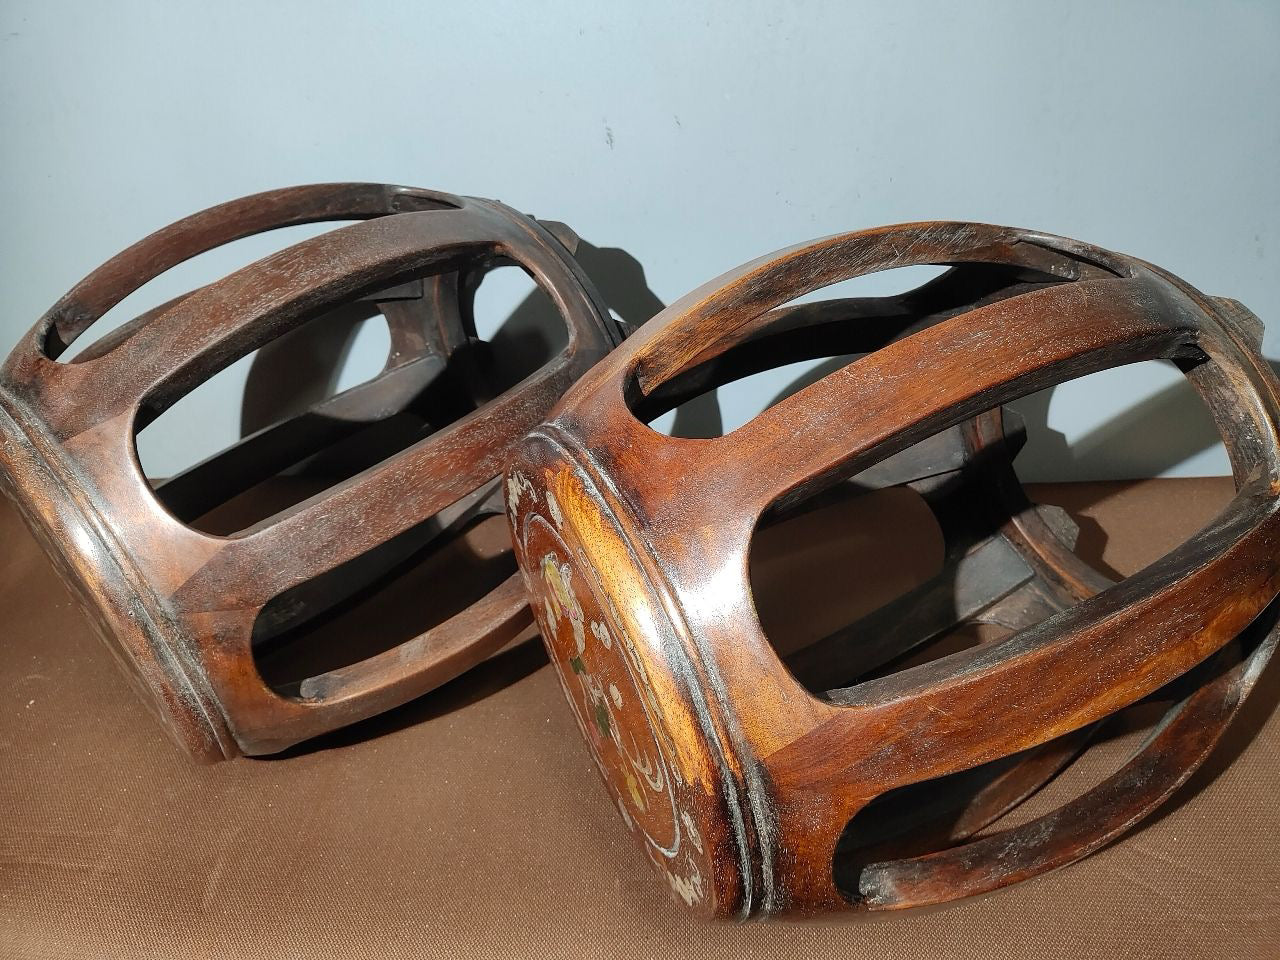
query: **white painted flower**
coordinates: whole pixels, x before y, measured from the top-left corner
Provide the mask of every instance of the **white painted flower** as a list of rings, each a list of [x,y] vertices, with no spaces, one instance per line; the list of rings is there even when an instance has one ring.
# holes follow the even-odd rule
[[[630,749],[619,742],[619,747],[636,773],[639,773],[654,793],[660,793],[664,790],[665,779],[661,765],[653,761],[648,754],[636,750],[634,738],[628,737]]]
[[[607,649],[611,649],[612,639],[607,628],[603,623],[596,621],[592,621],[590,625],[592,633],[601,644]]]
[[[560,563],[554,554],[548,553],[543,559],[542,568],[544,580],[547,586],[546,597],[555,616],[551,617],[551,623],[558,625],[561,613],[569,620],[575,641],[577,655],[581,655],[585,648],[585,638],[584,615],[581,605],[570,586],[572,579],[572,570],[568,563]]]
[[[703,848],[702,839],[698,830],[691,817],[687,811],[681,811],[680,817],[686,833],[691,843],[699,853],[704,853]]]
[[[533,491],[531,482],[520,471],[514,471],[507,477],[507,503],[509,512],[514,516],[521,499],[526,492],[532,495]]]
[[[702,879],[699,872],[695,869],[692,875],[688,878],[682,878],[672,871],[667,871],[668,880],[674,893],[682,899],[687,906],[691,906],[694,902],[702,899]]]
[[[574,636],[577,656],[581,656],[585,649],[585,634],[581,617],[576,619],[570,618],[571,625]]]
[[[611,682],[608,689],[611,698],[616,708],[621,709],[623,700],[617,685]]]
[[[557,500],[552,492],[548,490],[546,496],[548,508],[557,528],[563,527],[563,515]]]

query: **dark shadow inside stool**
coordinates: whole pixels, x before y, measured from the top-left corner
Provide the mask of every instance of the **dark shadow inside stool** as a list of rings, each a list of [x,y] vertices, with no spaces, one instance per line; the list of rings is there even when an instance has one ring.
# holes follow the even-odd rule
[[[504,517],[487,512],[442,531],[435,517],[370,552],[274,598],[261,610],[254,627],[254,659],[261,676],[274,690],[288,696],[299,696],[307,678],[350,665],[403,644],[467,609],[517,572]]]
[[[254,632],[254,662],[267,683],[284,695],[298,696],[308,678],[355,663],[391,649],[450,619],[517,573],[497,482],[487,485],[365,555],[270,601],[259,615]],[[481,295],[486,280],[519,269],[498,260],[474,279],[464,303],[466,324],[477,336],[450,357],[450,367],[401,413],[344,435],[338,442],[264,480],[200,518],[195,525],[213,532],[236,531],[324,490],[470,412],[483,399],[517,383],[565,348],[567,331],[557,307],[536,282],[505,317],[492,313],[493,303]],[[344,351],[327,342],[324,327],[309,323],[257,351],[247,385],[242,427],[247,438],[303,417],[341,365]],[[518,680],[547,662],[533,629],[462,676],[415,701],[287,750],[283,757],[370,739],[462,706]],[[609,303],[632,326],[638,326],[664,306],[646,286],[643,268],[624,251],[579,243],[577,259]],[[310,382],[290,381],[291,359],[300,350],[329,357],[329,364],[315,364]],[[477,380],[488,387],[484,396],[470,388]],[[366,316],[376,296],[362,306]]]
[[[897,788],[874,799],[848,822],[839,839],[832,863],[834,881],[843,895],[856,904],[863,898],[868,882],[886,862],[908,862],[965,842],[1001,835],[1054,813],[1119,773],[1171,720],[1179,706],[1200,689],[1248,668],[1253,659],[1264,664],[1273,644],[1280,603],[1273,603],[1237,642],[1154,693],[1097,724],[1085,739],[1072,734],[1030,750],[949,775]],[[1224,754],[1220,746],[1138,830],[1146,828],[1179,808],[1221,774],[1280,702],[1280,685],[1273,670],[1259,697],[1250,697],[1234,724],[1249,727],[1232,738],[1233,751]],[[1028,762],[1044,764],[1046,776],[1030,790],[1010,789],[1010,774]]]
[[[337,370],[327,372],[324,385],[296,381],[293,398],[280,394],[278,382],[268,391],[260,376],[249,386],[262,420],[264,395],[275,400],[277,414],[238,442],[162,482],[152,482],[159,500],[179,519],[202,531],[226,536],[259,527],[307,499],[348,480],[460,420],[545,365],[564,345],[568,332],[548,296],[536,283],[521,310],[540,319],[536,329],[524,324],[514,332],[502,325],[491,341],[476,334],[473,299],[488,272],[515,267],[487,262],[463,275],[455,304],[443,308],[432,302],[433,287],[418,278],[333,309],[257,350],[272,355],[307,355],[313,346],[340,366],[359,325],[380,315],[410,337],[439,323],[457,323],[454,342],[426,348],[417,358],[398,358],[394,346],[381,371],[364,382],[334,394]],[[174,407],[156,417],[139,414],[138,433],[174,411]],[[217,388],[218,374],[185,395]],[[458,311],[454,322],[436,317],[440,309]],[[284,383],[293,380],[286,371],[279,371]]]

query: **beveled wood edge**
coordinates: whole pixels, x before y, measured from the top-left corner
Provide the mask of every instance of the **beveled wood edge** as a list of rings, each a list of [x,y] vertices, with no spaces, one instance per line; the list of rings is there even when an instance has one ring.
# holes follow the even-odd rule
[[[232,758],[241,752],[211,688],[198,667],[198,661],[157,596],[112,535],[90,493],[71,480],[67,466],[33,417],[23,414],[22,405],[0,388],[0,490],[14,505],[60,577],[87,615],[97,634],[143,702],[171,740],[191,758],[203,763]],[[38,496],[36,491],[52,492],[52,496]]]
[[[372,218],[396,213],[411,201],[447,207],[461,207],[462,198],[443,192],[390,184],[351,182],[336,182],[302,185],[269,190],[224,202],[174,221],[139,240],[91,272],[58,300],[32,330],[27,341],[54,359],[112,307],[134,291],[180,263],[235,240],[289,226],[325,221]],[[45,345],[51,332],[60,342],[51,350]]]
[[[963,221],[937,221],[898,224],[831,236],[791,246],[753,260],[706,283],[672,303],[632,337],[625,355],[632,364],[631,374],[646,394],[676,375],[731,347],[749,334],[754,321],[769,311],[806,294],[843,280],[905,266],[951,265],[973,262],[1021,266],[1072,281],[1081,276],[1081,264],[1102,264],[1108,273],[1123,277],[1125,267],[1106,251],[1063,238],[1017,228]],[[659,332],[663,333],[661,346],[656,345]]]
[[[536,460],[531,451],[541,446],[552,448],[575,464],[577,477],[595,496],[603,516],[622,533],[621,541],[639,577],[640,594],[631,598],[631,603],[642,601],[663,637],[675,641],[664,645],[661,662],[656,664],[674,686],[684,691],[693,708],[689,713],[698,736],[699,765],[712,773],[713,786],[728,815],[730,844],[735,870],[731,884],[737,896],[718,902],[717,911],[707,916],[735,916],[743,921],[757,912],[773,910],[772,855],[773,831],[767,809],[765,769],[746,750],[741,730],[724,703],[715,661],[705,656],[671,592],[670,582],[662,563],[638,534],[642,520],[636,515],[608,473],[603,471],[577,439],[562,429],[552,418],[525,435],[506,470],[507,484],[518,483],[514,478]],[[509,504],[508,516],[514,540],[520,536],[515,508]]]

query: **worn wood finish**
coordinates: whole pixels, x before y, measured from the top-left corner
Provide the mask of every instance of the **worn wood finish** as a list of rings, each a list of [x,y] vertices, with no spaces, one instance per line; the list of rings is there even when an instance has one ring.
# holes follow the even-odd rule
[[[713,916],[902,908],[992,890],[1086,856],[1156,807],[1207,754],[1274,647],[1269,605],[1280,589],[1277,385],[1258,352],[1261,326],[1239,303],[1209,298],[1149,264],[1070,240],[1022,230],[967,223],[924,223],[836,236],[780,252],[715,280],[672,305],[586,375],[523,444],[507,473],[508,504],[518,558],[555,667],[622,816],[680,901]],[[1140,573],[1114,585],[1073,558],[1063,525],[1026,505],[1002,445],[998,405],[1041,388],[1118,364],[1157,358],[1174,360],[1213,411],[1232,461],[1238,495],[1212,525]],[[752,531],[851,482],[872,486],[908,482],[937,499],[952,485],[928,463],[950,444],[968,488],[950,513],[957,536],[947,576],[783,663],[759,626],[747,578]],[[1055,814],[993,837],[965,841],[1064,765],[1095,724],[1150,695],[1168,696],[1187,683],[1152,738],[1119,773]],[[697,440],[663,436],[646,425],[657,413],[706,388],[795,358],[861,354],[724,437]],[[934,837],[937,811],[894,810],[914,783],[947,790],[977,774],[978,790],[934,851],[894,858],[870,844],[850,851],[845,828],[878,799],[906,833]],[[950,267],[939,279],[898,297],[784,307],[803,294],[859,274],[919,263]],[[867,674],[950,622],[944,613],[1001,623],[1013,632],[1002,639],[896,672]]]
[[[453,677],[512,639],[530,620],[517,576],[413,641],[349,667],[302,679],[291,689],[272,689],[254,666],[253,644],[326,612],[438,537],[503,506],[497,478],[515,441],[543,417],[572,381],[621,339],[620,332],[572,257],[573,235],[560,224],[543,224],[493,201],[381,184],[330,184],[277,190],[214,207],[156,232],[100,267],[59,301],[14,350],[0,374],[0,469],[4,487],[86,606],[113,651],[168,731],[191,755],[204,760],[270,752],[407,701]],[[363,300],[376,304],[388,323],[392,346],[385,368],[373,379],[260,432],[152,490],[137,461],[134,434],[181,397],[228,364],[322,313]],[[567,347],[509,390],[490,378],[472,314],[473,295],[484,272],[500,264],[517,264],[547,293],[567,325]],[[240,237],[294,224],[337,220],[362,221],[305,240],[135,318],[64,363],[59,356],[114,304],[171,266]],[[189,524],[292,464],[347,457],[342,481],[230,535],[213,535]],[[423,423],[407,445],[383,458],[358,445],[361,437],[412,408]]]

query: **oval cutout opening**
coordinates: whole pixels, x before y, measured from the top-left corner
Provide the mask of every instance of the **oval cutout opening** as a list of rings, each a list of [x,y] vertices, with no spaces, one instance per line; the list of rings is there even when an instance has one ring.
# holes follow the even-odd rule
[[[291,225],[240,238],[196,255],[153,278],[115,304],[61,352],[45,350],[46,355],[62,363],[75,363],[104,353],[118,345],[127,327],[146,315],[176,301],[214,280],[234,272],[260,259],[299,242],[359,221],[349,220]]]
[[[443,282],[443,306],[431,289],[434,275],[424,275],[337,307],[300,325],[203,380],[153,420],[140,413],[135,437],[141,464],[161,503],[181,521],[206,533],[228,536],[266,524],[313,497],[374,467],[478,409],[543,366],[567,339],[567,327],[547,293],[533,283],[504,322],[500,305],[480,301],[489,341],[477,335],[473,296],[484,281]],[[514,323],[516,331],[525,331],[536,322],[545,349],[534,349],[527,335],[506,335]],[[449,340],[433,340],[439,321],[453,324]],[[437,311],[457,310],[452,320],[436,317]],[[235,397],[244,392],[244,406],[237,412]],[[404,354],[402,344],[416,345]]]
[[[260,675],[280,695],[298,698],[307,679],[360,662],[418,637],[476,603],[517,572],[505,519],[501,514],[483,512],[443,530],[434,519],[420,524],[371,552],[273,598],[260,610],[253,629],[253,656]]]
[[[1092,513],[1102,499],[1124,496],[1124,484],[1057,484],[1033,489],[1047,504],[1035,506],[1018,483],[1026,453],[1062,437],[1047,423],[1048,393],[1023,407],[1037,418],[1027,424],[1006,408],[1004,441],[975,446],[970,422],[947,428],[847,478],[829,477],[785,498],[765,512],[751,543],[751,586],[763,632],[793,675],[813,694],[856,702],[858,685],[961,653],[1012,631],[1025,630],[1080,600],[1053,583],[1079,581],[1096,591],[1160,559],[1209,524],[1230,499],[1233,485],[1225,478],[1206,493],[1190,481],[1167,488],[1163,510],[1195,523],[1163,538],[1148,528],[1140,562],[1109,563],[1108,556],[1131,556],[1111,545]],[[1091,455],[1102,456],[1109,448],[1124,458],[1134,435],[1161,428],[1165,414],[1160,404],[1140,405],[1120,412],[1092,435]],[[772,541],[785,541],[796,572],[782,590],[763,580]],[[1164,361],[1145,361],[1123,367],[1125,382],[1145,383],[1144,370],[1167,367]],[[1201,425],[1221,445],[1207,407],[1192,391]],[[1206,438],[1191,430],[1196,448],[1209,444]],[[1177,417],[1188,423],[1180,398],[1176,401]],[[866,601],[880,588],[881,603]],[[800,599],[788,608],[787,593]]]
[[[892,342],[903,339],[972,308],[1064,282],[1062,278],[998,264],[968,263],[958,266],[910,266],[864,275],[814,291],[759,316],[750,334],[710,359],[685,369],[647,395],[634,378],[627,388],[627,402],[634,416],[658,432],[692,439],[729,434],[800,390]],[[712,404],[718,408],[714,416],[707,413]],[[845,294],[839,299],[830,298],[832,292]]]
[[[1028,822],[1084,794],[1121,768],[1162,720],[1172,703],[1161,694],[1117,713],[1095,730],[1080,732],[1020,753],[959,772],[894,789],[876,798],[849,821],[840,837],[832,863],[832,873],[837,890],[853,904],[873,895],[878,864],[924,856]]]
[[[749,555],[749,573],[756,612],[767,637],[783,660],[848,624],[854,622],[940,573],[945,555],[942,532],[922,496],[905,487],[876,490],[849,485],[820,501],[803,504],[757,529]]]
[[[491,366],[487,374],[497,392],[510,388],[543,367],[564,350],[568,343],[568,329],[551,297],[524,268],[514,264],[500,264],[484,271],[476,280],[472,300],[470,324]]]

